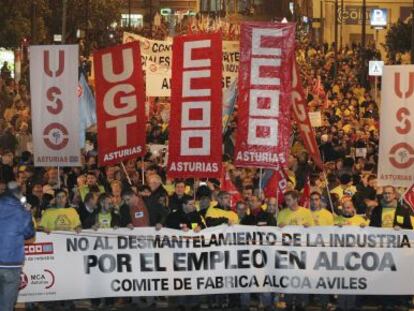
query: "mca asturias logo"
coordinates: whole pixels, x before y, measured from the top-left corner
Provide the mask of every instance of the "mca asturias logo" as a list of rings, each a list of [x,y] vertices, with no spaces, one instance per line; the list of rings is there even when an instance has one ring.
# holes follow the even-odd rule
[[[23,272],[21,272],[20,277],[20,281],[19,290],[21,290],[27,287],[28,284],[28,282],[29,284],[27,275]]]
[[[26,288],[28,286],[40,286],[45,289],[49,289],[53,287],[55,283],[55,277],[54,273],[50,270],[44,268],[43,272],[37,273],[31,273],[29,278],[26,273],[22,272],[20,276],[20,284],[19,289],[22,290]]]
[[[32,255],[50,255],[54,253],[53,243],[49,242],[44,242],[46,243],[37,243],[29,244],[25,245],[24,250],[25,248],[25,255],[31,256]]]

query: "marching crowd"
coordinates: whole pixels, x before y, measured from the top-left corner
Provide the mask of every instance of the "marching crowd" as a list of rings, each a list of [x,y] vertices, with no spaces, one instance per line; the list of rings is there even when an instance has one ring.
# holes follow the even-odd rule
[[[305,42],[297,49],[297,59],[308,98],[309,111],[321,111],[322,125],[315,130],[325,170],[321,171],[313,164],[295,131],[287,167],[284,173],[288,183],[283,197],[265,197],[260,184],[260,170],[234,167],[231,162],[237,126],[237,106],[230,118],[225,135],[223,163],[231,181],[240,194],[237,200],[221,187],[223,180],[216,179],[196,180],[172,180],[168,178],[165,165],[165,152],[147,152],[146,157],[126,161],[123,165],[100,167],[97,158],[96,135],[88,133],[87,149],[83,150],[82,167],[64,168],[33,167],[32,141],[30,113],[30,95],[26,81],[15,82],[6,71],[2,73],[0,81],[0,193],[17,186],[26,197],[37,231],[50,232],[57,230],[80,231],[84,229],[152,227],[159,229],[166,227],[186,231],[191,230],[198,231],[208,227],[224,224],[233,224],[283,227],[291,225],[316,226],[352,226],[412,229],[414,219],[410,208],[400,201],[401,190],[390,186],[378,187],[376,175],[378,160],[379,124],[378,103],[369,90],[369,83],[363,75],[367,53],[376,54],[376,49],[370,48],[363,56],[358,46],[346,47],[336,52],[331,45],[314,46]],[[356,310],[363,301],[354,297],[310,297],[306,295],[285,295],[286,308],[300,310],[308,304],[310,299],[334,310]],[[168,122],[156,112],[148,121],[148,141],[163,142],[168,139]],[[217,296],[209,308],[223,308],[225,303],[247,309],[250,302],[251,295],[230,295],[226,301]],[[409,299],[404,297],[379,297],[383,306],[394,311],[397,305],[406,305]],[[275,296],[262,294],[257,298],[267,311],[275,307]],[[92,300],[92,305],[120,303],[113,299],[99,300]],[[0,212],[0,229],[7,220]],[[183,310],[182,300],[177,299],[177,306]],[[3,258],[0,250],[0,265]]]

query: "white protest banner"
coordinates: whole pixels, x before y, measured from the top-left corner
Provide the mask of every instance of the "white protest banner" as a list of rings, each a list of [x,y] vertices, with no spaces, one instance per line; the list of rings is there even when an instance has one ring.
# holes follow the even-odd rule
[[[123,44],[135,41],[140,41],[140,46],[141,56],[143,68],[145,71],[150,62],[160,65],[163,65],[169,67],[171,66],[172,46],[172,41],[152,40],[136,34],[127,32],[123,32]]]
[[[308,113],[310,121],[312,127],[321,127],[322,125],[322,120],[321,111],[316,111],[314,112],[310,112]]]
[[[160,65],[152,62],[147,62],[146,71],[146,96],[155,97],[167,97],[171,96],[171,66]]]
[[[222,82],[224,89],[228,89],[231,85],[238,77],[239,64],[240,52],[240,45],[239,41],[223,41],[223,71],[222,73],[223,77]]]
[[[166,97],[171,96],[171,67],[172,45],[172,41],[151,40],[139,35],[133,33],[125,32],[123,34],[123,43],[138,41],[140,42],[142,63],[146,74],[146,95],[152,97]],[[238,75],[240,48],[239,41],[222,41],[223,59],[222,85],[223,89],[229,88],[233,81],[237,79]]]
[[[36,238],[36,244],[26,245],[26,261],[21,279],[20,302],[92,298],[101,297],[191,295],[260,292],[372,295],[414,295],[414,270],[412,266],[414,250],[411,244],[414,239],[414,232],[406,230],[396,230],[376,228],[345,227],[314,227],[308,228],[293,226],[284,228],[248,226],[222,226],[203,230],[197,233],[166,229],[144,228],[90,231],[85,231],[80,234],[61,232],[49,234],[39,233]]]
[[[46,45],[44,46],[30,46],[30,74],[31,96],[32,125],[34,160],[35,166],[80,166],[79,119],[79,109],[77,93],[78,85],[78,45]]]
[[[414,111],[412,105],[414,98],[414,65],[400,65],[396,66],[384,66],[384,72],[382,80],[382,86],[380,120],[379,164],[378,167],[378,182],[380,186],[389,185],[400,187],[408,187],[412,185],[414,181],[414,133],[413,129],[414,119]]]

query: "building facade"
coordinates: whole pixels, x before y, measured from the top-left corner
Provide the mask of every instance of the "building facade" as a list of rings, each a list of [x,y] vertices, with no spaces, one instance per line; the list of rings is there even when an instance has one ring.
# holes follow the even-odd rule
[[[326,42],[331,43],[335,41],[335,22],[337,26],[337,41],[338,45],[349,45],[353,43],[360,43],[362,35],[362,0],[338,0],[337,4],[332,0],[314,0],[313,7],[313,16],[314,18],[313,27],[319,42]],[[398,22],[398,20],[407,21],[411,16],[413,5],[412,1],[400,0],[391,0],[374,1],[366,0],[366,44],[375,44],[378,48],[382,49],[382,44],[384,44],[386,34],[391,24]],[[386,15],[386,26],[380,29],[376,29],[370,25],[371,13],[373,9],[385,9]],[[334,11],[337,5],[337,12]]]

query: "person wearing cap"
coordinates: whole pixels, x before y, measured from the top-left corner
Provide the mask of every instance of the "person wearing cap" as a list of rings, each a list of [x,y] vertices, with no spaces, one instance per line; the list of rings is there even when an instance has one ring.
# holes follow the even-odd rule
[[[17,299],[20,282],[20,276],[24,260],[24,241],[33,238],[35,234],[34,226],[31,214],[23,205],[24,197],[18,184],[14,181],[8,183],[8,188],[5,193],[0,196],[0,245],[2,246],[0,249],[0,307],[2,311],[13,311]]]

